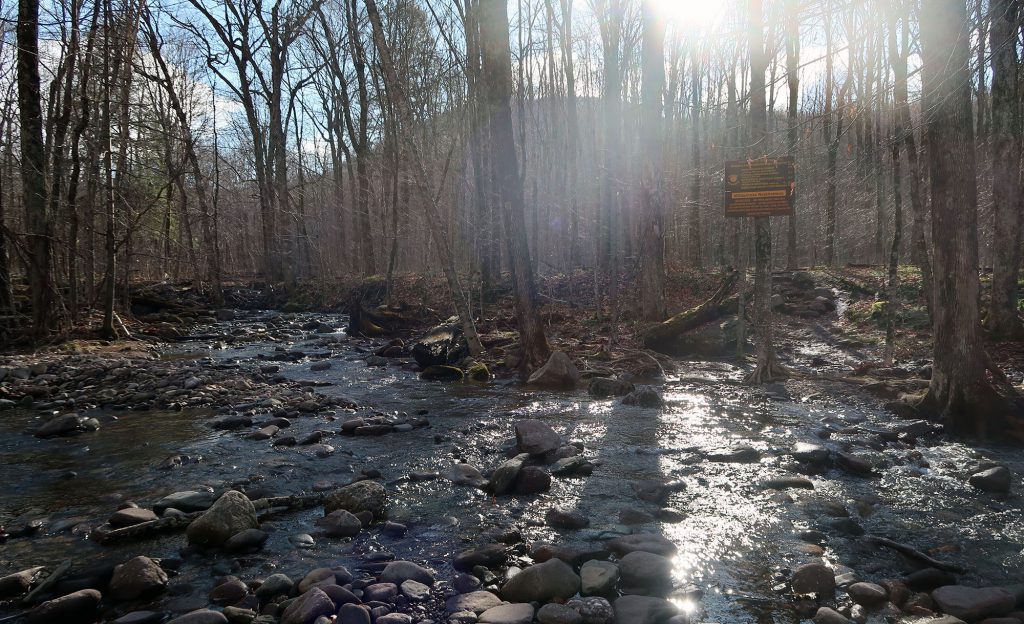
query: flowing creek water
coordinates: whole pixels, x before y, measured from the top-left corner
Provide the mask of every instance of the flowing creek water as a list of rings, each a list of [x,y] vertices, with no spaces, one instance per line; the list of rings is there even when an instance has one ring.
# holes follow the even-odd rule
[[[683,362],[658,385],[667,405],[662,409],[646,409],[588,396],[585,390],[570,393],[532,392],[503,381],[485,385],[431,383],[400,367],[367,367],[365,344],[340,337],[328,344],[322,336],[296,336],[290,341],[259,341],[232,348],[200,343],[169,350],[164,357],[197,360],[208,365],[254,367],[279,348],[332,351],[330,370],[311,373],[309,359],[280,364],[283,376],[327,383],[316,391],[350,399],[380,412],[425,413],[431,427],[379,437],[342,437],[328,414],[295,418],[289,434],[325,430],[336,453],[320,459],[301,447],[284,448],[209,428],[208,410],[100,412],[101,430],[77,437],[40,440],[24,433],[39,415],[18,409],[0,413],[0,521],[44,520],[39,535],[0,543],[0,573],[72,559],[78,566],[118,563],[132,556],[175,557],[186,541],[182,533],[106,546],[87,539],[87,528],[101,523],[124,500],[146,505],[168,493],[205,487],[243,487],[251,497],[294,494],[347,483],[363,470],[378,469],[390,494],[389,517],[410,527],[406,536],[391,538],[371,529],[350,542],[319,538],[311,548],[296,548],[288,538],[313,531],[319,509],[283,514],[263,522],[271,537],[261,553],[237,557],[186,558],[159,606],[178,612],[205,605],[212,575],[231,573],[248,580],[279,571],[298,576],[317,566],[339,564],[355,567],[380,552],[423,562],[449,578],[455,553],[488,542],[487,533],[515,525],[525,541],[595,547],[611,536],[633,531],[661,532],[680,548],[674,562],[675,586],[688,589],[678,605],[698,621],[728,624],[800,621],[783,589],[789,570],[813,558],[807,542],[820,542],[826,561],[869,579],[897,578],[913,568],[891,551],[878,549],[857,532],[883,536],[966,566],[965,584],[1020,583],[1024,566],[1024,502],[1018,492],[1002,500],[971,488],[965,476],[971,464],[990,459],[1024,474],[1024,456],[1019,450],[972,447],[931,436],[913,446],[892,438],[902,422],[880,409],[876,400],[836,385],[829,391],[806,379],[752,389],[740,383],[744,371],[728,363]],[[504,460],[515,420],[541,419],[571,441],[582,443],[597,468],[591,477],[554,479],[550,492],[537,496],[495,498],[474,488],[455,486],[443,477],[455,462],[466,461],[486,472]],[[797,441],[857,452],[874,460],[878,475],[865,479],[832,467],[808,473],[787,455]],[[652,481],[677,483],[667,505],[682,512],[682,521],[625,527],[618,518],[624,508],[656,512],[659,506],[637,499],[637,486]],[[544,513],[555,505],[587,514],[591,528],[561,532],[544,525]],[[754,447],[762,458],[754,463],[713,462],[705,457],[710,451],[744,445]],[[804,471],[815,489],[765,490],[764,481]],[[808,344],[792,353],[794,358],[829,357],[838,369],[842,356],[823,344]],[[160,465],[173,455],[188,456],[182,467],[168,471]],[[410,472],[440,474],[437,480],[410,480]]]

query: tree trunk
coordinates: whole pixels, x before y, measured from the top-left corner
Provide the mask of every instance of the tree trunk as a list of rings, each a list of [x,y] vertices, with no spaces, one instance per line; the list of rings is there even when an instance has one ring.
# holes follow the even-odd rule
[[[993,175],[992,192],[995,214],[992,295],[988,321],[990,336],[998,338],[1020,337],[1022,328],[1018,311],[1018,285],[1021,257],[1021,215],[1017,198],[1021,191],[1020,176],[1022,141],[1022,127],[1016,27],[1021,5],[1020,0],[992,0],[991,43],[992,50],[991,119],[991,142]]]
[[[769,217],[758,217],[754,219],[755,235],[754,320],[755,331],[758,339],[756,367],[747,380],[756,384],[769,382],[786,374],[785,369],[778,363],[774,348],[771,298],[772,292],[771,260],[772,242]],[[757,158],[766,152],[768,147],[767,116],[765,97],[765,73],[767,62],[765,50],[762,0],[749,0],[748,27],[748,42],[751,65],[750,99],[751,105],[751,140],[752,150],[748,157]]]
[[[923,105],[928,114],[927,129],[932,205],[932,232],[935,243],[936,294],[933,371],[929,391],[922,404],[923,409],[934,411],[957,434],[985,434],[993,392],[985,376],[986,368],[978,305],[979,292],[976,164],[969,65],[970,45],[965,0],[930,0],[928,10],[921,13],[921,34],[923,50]]]
[[[21,147],[21,164],[22,190],[27,236],[26,255],[31,301],[34,336],[43,338],[59,327],[59,318],[51,268],[51,244],[53,227],[47,205],[46,177],[45,168],[46,160],[43,137],[38,43],[39,9],[38,0],[19,0],[17,31],[17,76]]]
[[[483,65],[484,93],[487,103],[492,155],[502,202],[502,215],[515,294],[515,308],[522,352],[521,366],[525,372],[533,371],[545,363],[550,354],[536,300],[536,290],[525,223],[523,185],[515,150],[515,142],[511,106],[511,53],[508,34],[508,15],[505,0],[480,0],[481,49]]]
[[[796,165],[799,135],[798,107],[799,103],[799,65],[800,57],[799,8],[797,0],[786,0],[786,39],[787,81],[789,90],[787,147],[789,155]],[[797,217],[794,204],[794,213],[787,218],[787,269],[794,270],[797,266]],[[799,172],[799,166],[794,169]]]
[[[663,95],[665,83],[664,54],[665,24],[658,14],[658,10],[649,0],[643,3],[642,81],[642,150],[641,190],[643,201],[643,226],[640,239],[641,264],[640,269],[641,319],[647,321],[662,321],[665,317],[664,217],[665,207],[663,180]]]

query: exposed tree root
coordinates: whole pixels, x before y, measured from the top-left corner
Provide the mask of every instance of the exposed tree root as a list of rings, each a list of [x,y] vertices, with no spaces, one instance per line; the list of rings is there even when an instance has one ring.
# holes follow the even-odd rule
[[[793,377],[794,373],[789,368],[782,365],[773,354],[764,362],[760,357],[757,365],[753,371],[746,377],[745,382],[751,385],[759,385]]]

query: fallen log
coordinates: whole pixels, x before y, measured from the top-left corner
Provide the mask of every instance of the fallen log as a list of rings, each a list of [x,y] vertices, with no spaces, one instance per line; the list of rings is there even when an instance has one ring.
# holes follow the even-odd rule
[[[695,307],[680,313],[665,321],[646,330],[642,335],[642,341],[646,347],[660,353],[667,353],[667,348],[675,339],[689,331],[735,311],[738,307],[738,300],[729,297],[738,280],[739,274],[735,271],[730,271],[716,290],[712,297]]]
[[[964,575],[968,570],[958,565],[937,560],[926,554],[914,548],[883,537],[875,536],[867,536],[868,541],[872,542],[880,546],[888,548],[918,562],[937,569]]]
[[[140,539],[159,534],[172,532],[185,529],[194,520],[206,512],[200,511],[176,516],[166,517],[126,527],[114,529],[104,529],[107,525],[101,526],[94,532],[100,543],[104,544],[131,539]],[[322,505],[329,493],[323,492],[311,494],[263,498],[251,502],[258,513],[276,514],[284,510],[297,511]]]
[[[28,605],[40,602],[39,597],[43,596],[63,578],[71,568],[72,564],[72,560],[65,560],[37,586],[21,600],[23,605]]]

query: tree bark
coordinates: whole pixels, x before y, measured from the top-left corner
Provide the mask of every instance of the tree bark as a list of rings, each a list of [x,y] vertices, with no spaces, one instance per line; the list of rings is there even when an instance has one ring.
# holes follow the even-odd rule
[[[923,49],[923,105],[928,114],[927,131],[932,204],[932,232],[935,243],[936,294],[934,326],[934,362],[929,392],[922,402],[922,408],[936,413],[948,426],[952,433],[985,435],[994,392],[985,376],[986,367],[978,304],[979,291],[976,163],[974,125],[971,96],[969,31],[964,0],[930,0],[928,10],[921,13],[921,34]]]
[[[799,9],[797,0],[787,0],[785,5],[786,11],[786,40],[787,82],[789,90],[788,113],[788,129],[787,138],[789,154],[796,166],[799,136],[798,108],[799,104],[799,70],[800,54]],[[797,217],[794,202],[794,213],[787,218],[787,269],[794,270],[797,266]],[[795,171],[799,173],[800,168],[795,166]]]
[[[1017,44],[1017,26],[1021,5],[1020,0],[993,0],[991,6],[992,83],[991,88],[991,155],[993,173],[992,192],[995,213],[992,294],[988,325],[990,335],[995,338],[1019,338],[1022,330],[1018,309],[1018,283],[1021,259],[1021,238],[1022,218],[1018,196],[1022,189],[1020,177],[1022,148],[1021,96]]]
[[[785,369],[778,363],[774,347],[771,298],[772,294],[771,260],[772,252],[772,241],[769,217],[758,217],[754,219],[755,237],[754,320],[755,331],[758,339],[756,367],[747,379],[752,384],[766,383],[785,375]],[[765,96],[765,71],[768,63],[765,50],[762,0],[749,0],[748,21],[748,42],[751,65],[750,99],[751,105],[751,140],[752,150],[749,157],[756,158],[767,152],[768,147],[767,116]]]
[[[22,189],[27,239],[25,254],[27,262],[34,336],[43,338],[58,328],[59,322],[56,297],[51,269],[51,245],[53,226],[47,204],[46,177],[45,169],[46,159],[44,144],[38,45],[39,11],[38,0],[19,0],[17,32],[17,76],[21,145],[21,165]]]
[[[515,294],[515,307],[522,354],[521,366],[526,373],[543,366],[550,354],[550,349],[545,335],[536,300],[536,289],[525,224],[523,184],[515,151],[515,142],[511,106],[511,52],[508,33],[509,20],[505,0],[480,0],[481,49],[483,65],[484,89],[487,103],[492,155],[502,202],[502,215]]]
[[[666,315],[664,286],[665,277],[664,254],[664,222],[665,204],[663,182],[663,95],[665,84],[664,54],[665,24],[658,14],[658,8],[649,0],[643,3],[642,81],[642,150],[641,190],[643,202],[643,225],[640,238],[641,263],[640,272],[641,318],[646,321],[662,321]]]

